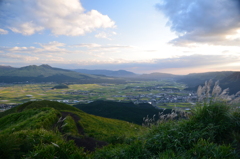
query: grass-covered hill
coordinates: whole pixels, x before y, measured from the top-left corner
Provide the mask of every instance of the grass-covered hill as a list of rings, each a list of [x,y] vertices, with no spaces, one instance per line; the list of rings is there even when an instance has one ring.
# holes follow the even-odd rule
[[[19,82],[27,82],[25,81],[32,82],[68,82],[89,83],[102,83],[106,82],[113,83],[124,83],[124,81],[117,79],[110,78],[91,75],[79,73],[72,71],[58,68],[54,68],[48,65],[44,64],[39,66],[33,65],[28,66],[19,68],[9,69],[6,72],[7,68],[6,67],[2,68],[3,72],[0,72],[0,82],[8,83]]]
[[[155,114],[155,120],[158,120],[158,114],[160,113],[164,114],[168,114],[172,111],[171,109],[167,109],[163,110],[164,109],[158,109],[147,103],[143,104],[135,105],[134,103],[130,102],[123,102],[107,101],[99,100],[88,104],[82,104],[74,105],[74,107],[78,108],[87,113],[99,116],[127,121],[131,123],[142,125],[144,116],[145,117],[153,117]]]
[[[128,140],[135,138],[143,128],[137,125],[122,121],[100,117],[88,114],[78,109],[68,105],[56,102],[46,101],[39,101],[35,102],[29,102],[18,106],[2,113],[0,113],[0,158],[8,159],[9,158],[65,158],[86,158],[86,153],[110,144],[120,144]]]
[[[212,103],[201,106],[197,106],[191,113],[181,113],[187,118],[180,120],[170,120],[179,114],[174,113],[167,116],[161,116],[161,120],[155,122],[152,120],[148,120],[150,127],[143,127],[123,121],[95,116],[86,113],[78,109],[68,105],[56,102],[44,101],[29,102],[4,112],[0,114],[0,158],[8,159],[13,158],[46,159],[50,158],[69,159],[142,159],[150,158],[153,159],[157,158],[164,159],[200,159],[204,158],[221,159],[238,159],[240,156],[240,113],[239,108],[234,108],[223,103]]]

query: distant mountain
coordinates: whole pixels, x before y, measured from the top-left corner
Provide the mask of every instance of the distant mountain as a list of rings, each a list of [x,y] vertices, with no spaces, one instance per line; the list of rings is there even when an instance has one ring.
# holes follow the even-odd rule
[[[236,94],[239,90],[240,92],[240,72],[234,72],[234,73],[226,77],[220,81],[220,85],[223,89],[228,88],[229,88],[229,94]]]
[[[211,78],[214,81],[220,80],[219,81],[232,74],[234,72],[230,71],[224,71],[222,72],[214,72],[198,73],[193,73],[183,76],[179,76],[179,79],[178,77],[177,82],[180,82],[186,84],[189,88],[193,88],[197,87],[202,84],[206,81],[210,80]]]
[[[191,74],[184,76],[176,81],[184,83],[188,86],[187,90],[197,90],[198,86],[201,85],[203,86],[205,82],[211,79],[213,80],[213,82],[219,81],[219,84],[222,89],[230,88],[229,89],[229,95],[234,94],[240,91],[240,72],[225,71],[223,72],[209,72],[205,73]]]
[[[123,81],[112,79],[107,78],[98,76],[85,74],[63,69],[58,68],[54,68],[48,65],[44,64],[39,66],[33,65],[28,66],[19,68],[9,69],[9,71],[7,71],[1,72],[0,77],[0,82],[8,83],[17,82],[27,82],[25,81],[32,82],[70,82],[89,83],[101,83],[110,82],[108,83],[117,82],[123,82]]]
[[[176,77],[178,77],[178,75],[175,75],[166,73],[162,73],[154,72],[156,73],[145,74],[139,75],[138,78],[145,79],[153,80],[164,79],[172,79]]]
[[[75,69],[72,71],[75,71],[81,73],[87,74],[98,75],[102,75],[116,77],[129,77],[137,75],[135,73],[124,70],[113,71],[109,70],[96,70],[80,69]]]
[[[10,66],[4,66],[0,65],[0,75],[1,75],[5,73],[13,70],[17,68],[15,68]]]

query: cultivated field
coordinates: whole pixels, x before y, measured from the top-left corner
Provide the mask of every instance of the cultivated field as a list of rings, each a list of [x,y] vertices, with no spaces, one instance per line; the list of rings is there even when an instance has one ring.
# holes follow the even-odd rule
[[[146,101],[150,101],[153,95],[157,95],[163,93],[170,95],[178,95],[185,96],[189,93],[182,90],[186,87],[182,84],[177,83],[170,81],[141,81],[137,82],[130,82],[127,84],[78,84],[68,85],[69,89],[51,89],[58,84],[54,83],[32,84],[0,84],[0,104],[23,103],[30,101],[41,100],[51,100],[63,102],[70,104],[79,103],[79,102],[86,103],[99,99],[107,100],[124,101],[131,101],[130,97],[139,97],[139,100]],[[157,105],[165,108],[174,107],[177,105],[175,104],[167,103],[165,104],[157,104]],[[181,104],[177,104],[178,106],[176,107],[190,107],[189,103],[185,103]],[[166,90],[170,88],[177,89],[181,90],[181,92],[175,92]]]

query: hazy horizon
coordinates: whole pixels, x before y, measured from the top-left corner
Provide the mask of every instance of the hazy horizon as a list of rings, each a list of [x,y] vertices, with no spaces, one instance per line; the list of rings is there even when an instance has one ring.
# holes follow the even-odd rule
[[[156,72],[165,73],[178,74],[182,75],[192,73],[197,73],[221,71],[240,71],[240,1],[234,0],[198,0],[194,1],[182,0],[158,0],[140,1],[134,0],[130,1],[124,0],[120,1],[78,0],[34,0],[36,1],[27,0],[23,1],[5,0],[0,1],[0,65],[8,65],[14,67],[21,67],[31,65],[35,65],[48,64],[53,67],[68,69],[88,69],[125,70],[140,74]]]

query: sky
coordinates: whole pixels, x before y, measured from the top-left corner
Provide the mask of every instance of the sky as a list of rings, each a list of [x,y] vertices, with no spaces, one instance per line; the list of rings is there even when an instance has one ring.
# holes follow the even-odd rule
[[[35,65],[48,64],[53,67],[69,69],[94,69],[125,70],[140,74],[156,72],[178,74],[198,73],[202,72],[223,71],[240,71],[240,0],[138,0],[25,0],[0,0],[0,65],[16,67],[21,67],[29,65]]]

